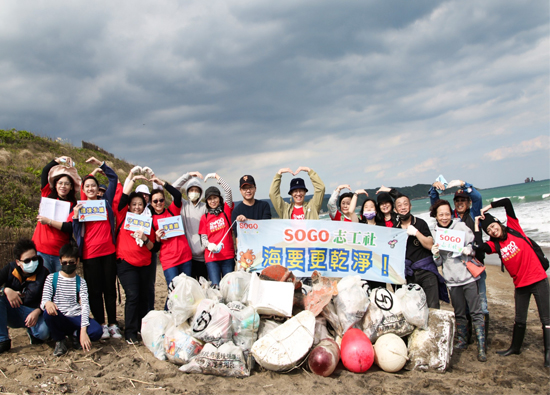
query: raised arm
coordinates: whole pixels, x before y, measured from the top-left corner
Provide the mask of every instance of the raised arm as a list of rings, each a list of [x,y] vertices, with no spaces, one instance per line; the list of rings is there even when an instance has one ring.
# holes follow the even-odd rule
[[[337,204],[339,196],[340,193],[342,189],[350,189],[352,188],[348,185],[344,184],[343,185],[339,185],[333,192],[328,202],[327,207],[331,218],[334,218],[338,210]]]
[[[325,186],[321,179],[315,171],[309,168],[305,167],[300,167],[295,174],[297,174],[301,171],[305,171],[307,172],[314,187],[314,195],[308,204],[313,206],[318,214],[321,210],[325,192]]]
[[[230,207],[234,206],[233,205],[232,196],[232,192],[230,187],[216,172],[215,178],[217,179],[217,183],[221,186],[225,193],[224,202]]]
[[[269,196],[275,210],[280,218],[283,218],[283,214],[286,206],[290,205],[284,201],[281,196],[280,191],[280,186],[283,173],[289,173],[294,174],[290,168],[281,168],[274,177],[270,189]]]
[[[432,186],[429,191],[430,202],[430,206],[434,204],[440,199],[439,196],[438,190],[442,190],[441,191],[445,190],[445,188],[444,184],[439,181],[437,181],[432,184]]]

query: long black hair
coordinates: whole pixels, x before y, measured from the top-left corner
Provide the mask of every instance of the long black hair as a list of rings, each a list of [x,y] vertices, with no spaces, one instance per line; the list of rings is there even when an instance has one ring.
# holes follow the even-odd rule
[[[364,208],[367,202],[371,202],[374,204],[376,213],[375,222],[380,212],[379,207],[377,203],[374,199],[367,197],[363,203],[360,210],[359,215],[359,222],[362,223],[367,223],[367,221],[365,217],[363,216]]]
[[[75,183],[72,177],[67,174],[59,174],[52,179],[53,188],[51,188],[51,191],[47,198],[63,200],[71,202],[73,206],[76,205],[77,201],[76,196]],[[60,198],[57,192],[57,184],[62,177],[68,178],[72,188],[67,195],[66,199]]]

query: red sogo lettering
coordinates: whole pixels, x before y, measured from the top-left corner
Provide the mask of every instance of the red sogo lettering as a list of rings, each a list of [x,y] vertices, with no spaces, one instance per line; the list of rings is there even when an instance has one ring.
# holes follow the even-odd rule
[[[242,229],[258,229],[258,225],[257,223],[251,224],[243,222],[241,222],[239,226],[241,230]]]
[[[285,237],[285,241],[290,242],[295,240],[299,242],[303,242],[307,240],[308,241],[313,242],[317,241],[326,242],[329,240],[330,236],[329,232],[326,230],[322,230],[318,231],[317,229],[311,229],[307,232],[302,229],[295,230],[291,229],[285,229],[284,233]]]
[[[440,234],[440,240],[443,241],[453,242],[459,243],[461,242],[461,238],[459,237],[452,236]]]

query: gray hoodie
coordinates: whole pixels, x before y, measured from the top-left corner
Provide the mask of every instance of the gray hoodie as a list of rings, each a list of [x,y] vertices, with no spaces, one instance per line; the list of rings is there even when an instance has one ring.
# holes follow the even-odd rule
[[[191,249],[193,259],[199,261],[204,262],[204,248],[201,243],[200,237],[198,233],[200,221],[202,217],[206,212],[206,204],[201,201],[204,192],[201,180],[196,177],[191,177],[188,172],[186,173],[174,182],[173,186],[178,189],[182,189],[185,184],[185,195],[188,196],[187,191],[194,186],[198,187],[201,191],[201,196],[196,204],[187,199],[182,198],[182,207],[181,212],[182,220],[189,245]]]
[[[434,260],[437,266],[442,266],[442,275],[446,281],[447,287],[460,286],[470,283],[479,279],[479,277],[474,278],[463,262],[470,259],[470,257],[461,254],[440,250],[440,257]],[[472,246],[474,239],[473,233],[467,225],[459,220],[453,219],[450,229],[465,231],[465,246]],[[436,240],[435,234],[437,226],[437,221],[431,230],[434,240]]]

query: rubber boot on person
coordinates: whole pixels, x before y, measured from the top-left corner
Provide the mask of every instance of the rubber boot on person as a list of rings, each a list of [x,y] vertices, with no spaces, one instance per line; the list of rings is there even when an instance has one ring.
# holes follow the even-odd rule
[[[478,346],[478,353],[477,357],[478,361],[483,362],[487,362],[486,347],[486,346],[485,323],[483,322],[479,324],[474,323],[475,332],[477,340]]]

